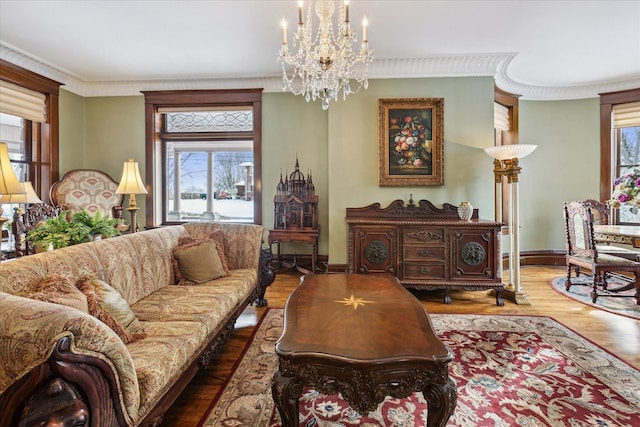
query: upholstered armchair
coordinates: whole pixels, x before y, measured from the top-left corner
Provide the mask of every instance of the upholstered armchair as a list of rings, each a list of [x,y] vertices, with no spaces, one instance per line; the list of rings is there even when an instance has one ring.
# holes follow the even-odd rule
[[[92,214],[100,212],[102,216],[117,218],[121,218],[123,196],[115,193],[119,184],[109,175],[101,171],[89,169],[76,169],[68,172],[58,181],[52,185],[50,192],[51,201],[57,206],[66,211],[71,215],[83,209]]]

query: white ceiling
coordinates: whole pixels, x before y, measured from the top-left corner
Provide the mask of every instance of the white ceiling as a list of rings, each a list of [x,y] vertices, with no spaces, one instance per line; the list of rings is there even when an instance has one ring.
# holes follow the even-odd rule
[[[297,19],[297,2],[293,0],[179,1],[164,0],[110,1],[100,0],[70,1],[0,0],[0,57],[66,84],[68,89],[85,96],[133,94],[141,90],[199,88],[258,87],[273,91],[281,89],[280,67],[275,58],[281,42],[280,22],[284,16],[292,29]],[[369,43],[376,59],[370,70],[370,78],[493,75],[502,89],[523,95],[523,99],[569,99],[593,97],[599,93],[640,87],[640,0],[568,1],[517,0],[503,1],[462,1],[352,0],[350,6],[351,26],[360,34],[359,24],[365,14],[369,22]]]

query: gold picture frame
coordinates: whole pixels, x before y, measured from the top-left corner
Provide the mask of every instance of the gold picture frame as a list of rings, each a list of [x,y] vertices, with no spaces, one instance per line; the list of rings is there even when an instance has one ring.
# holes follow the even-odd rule
[[[422,185],[435,186],[444,184],[444,98],[399,98],[395,99],[379,99],[379,186],[415,186]]]

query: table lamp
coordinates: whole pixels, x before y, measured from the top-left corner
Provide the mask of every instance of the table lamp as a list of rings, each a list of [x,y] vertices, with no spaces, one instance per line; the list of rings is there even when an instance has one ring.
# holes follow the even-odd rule
[[[43,203],[35,191],[31,182],[27,181],[20,184],[23,189],[24,193],[4,194],[0,197],[0,204],[24,204]]]
[[[11,164],[8,151],[8,147],[6,143],[0,143],[0,196],[8,196],[16,194],[25,194],[25,189],[19,181]],[[0,207],[0,230],[2,226],[9,219],[4,217],[4,213]],[[4,254],[0,254],[0,260],[4,259]]]
[[[526,157],[536,149],[537,145],[519,144],[512,144],[485,148],[484,150],[490,157],[494,158],[494,170],[496,186],[501,186],[503,177],[507,178],[510,192],[509,209],[508,208],[509,220],[510,250],[509,259],[510,283],[505,288],[503,293],[504,297],[518,304],[529,304],[526,293],[522,292],[520,281],[520,257],[519,234],[519,198],[518,187],[520,170],[519,159]],[[502,194],[500,188],[496,193],[496,213],[501,211],[498,195]]]
[[[130,194],[130,203],[127,209],[130,213],[131,220],[130,231],[133,233],[137,231],[137,227],[136,216],[138,208],[136,207],[135,194],[147,194],[147,191],[142,181],[139,171],[138,163],[132,158],[125,162],[120,183],[116,191],[116,194]]]
[[[6,143],[0,143],[0,195],[24,194],[25,190],[18,179],[13,168],[9,157],[8,148]]]

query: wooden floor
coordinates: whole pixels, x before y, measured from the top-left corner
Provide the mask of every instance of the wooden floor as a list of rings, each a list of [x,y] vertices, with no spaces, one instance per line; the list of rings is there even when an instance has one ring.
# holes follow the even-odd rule
[[[548,283],[551,279],[565,273],[565,267],[523,267],[521,271],[522,288],[529,296],[530,305],[518,305],[507,300],[503,307],[496,306],[494,298],[485,291],[475,292],[456,292],[452,294],[453,302],[450,306],[443,303],[443,292],[437,291],[415,293],[429,313],[492,314],[509,314],[550,316],[631,364],[640,370],[640,321],[598,310],[564,297],[551,289]],[[196,426],[206,412],[213,398],[220,389],[253,332],[255,324],[265,311],[265,308],[248,307],[236,325],[236,331],[221,353],[211,363],[209,368],[199,373],[166,414],[162,426],[169,427],[185,427]],[[300,274],[294,273],[278,274],[275,282],[267,291],[266,295],[270,308],[283,308],[288,296],[299,282]]]

